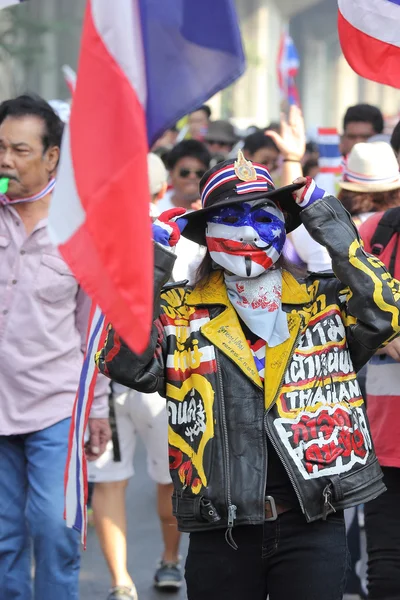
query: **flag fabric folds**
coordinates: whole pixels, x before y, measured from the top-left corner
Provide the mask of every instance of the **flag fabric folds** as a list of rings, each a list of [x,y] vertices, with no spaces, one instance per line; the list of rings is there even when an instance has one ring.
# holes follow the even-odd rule
[[[339,36],[343,52],[347,61],[356,73],[368,79],[400,89],[400,0],[338,0],[339,11],[338,20]]]
[[[69,448],[65,476],[65,516],[67,526],[75,529],[81,532],[82,543],[86,546],[86,516],[87,494],[87,481],[86,460],[83,441],[87,425],[98,373],[95,363],[95,355],[104,344],[106,335],[106,326],[104,316],[99,308],[93,304],[89,320],[86,351],[78,390],[73,409],[69,441]]]
[[[289,105],[295,105],[300,106],[300,100],[298,90],[295,82],[295,78],[298,73],[300,65],[300,59],[296,48],[292,39],[287,32],[284,32],[281,37],[278,55],[277,66],[278,81],[282,99],[288,102]]]
[[[197,108],[212,95],[235,80],[244,70],[245,62],[233,0],[204,0],[200,3],[171,0],[168,4],[154,0],[119,0],[115,2],[87,0],[81,52],[69,126],[65,132],[56,189],[50,208],[49,234],[81,284],[97,307],[92,318],[87,352],[75,406],[70,438],[70,448],[66,478],[66,524],[86,533],[86,468],[84,452],[84,433],[93,397],[94,357],[100,335],[101,311],[134,351],[142,352],[148,343],[153,311],[153,252],[149,214],[150,193],[148,188],[147,155],[149,146],[166,129],[187,113]]]
[[[167,4],[153,0],[119,0],[117,4],[101,0],[88,0],[78,74],[70,123],[64,138],[58,181],[50,212],[50,233],[53,240],[88,294],[96,301],[132,349],[141,353],[147,344],[152,318],[152,252],[150,222],[148,215],[149,192],[147,178],[147,145],[185,113],[196,108],[211,95],[227,85],[242,73],[245,65],[240,35],[232,0],[205,0],[201,3],[189,3],[176,0]]]

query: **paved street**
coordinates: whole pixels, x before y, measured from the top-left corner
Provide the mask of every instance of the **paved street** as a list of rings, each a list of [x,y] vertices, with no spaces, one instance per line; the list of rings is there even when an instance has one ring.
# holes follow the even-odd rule
[[[136,473],[130,484],[128,491],[128,504],[129,526],[128,539],[129,543],[128,556],[129,569],[137,587],[139,595],[139,600],[182,600],[186,599],[186,593],[183,588],[179,594],[162,594],[153,589],[152,582],[156,564],[162,550],[161,537],[156,510],[156,499],[155,486],[147,474],[145,452],[142,444],[138,444],[135,463]],[[91,527],[88,533],[87,551],[83,555],[83,561],[81,573],[81,600],[105,600],[110,585],[107,568],[101,553],[94,530]],[[186,556],[187,536],[183,535],[181,554]]]

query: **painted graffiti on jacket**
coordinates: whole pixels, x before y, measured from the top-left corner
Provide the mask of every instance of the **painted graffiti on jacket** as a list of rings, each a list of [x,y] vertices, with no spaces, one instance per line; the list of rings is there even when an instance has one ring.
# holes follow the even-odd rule
[[[189,307],[184,302],[185,294],[183,289],[173,289],[164,293],[161,299],[167,302],[162,305],[163,311],[160,318],[168,342],[167,373],[168,384],[166,390],[169,421],[170,469],[176,472],[182,485],[191,489],[194,494],[198,494],[207,483],[204,465],[204,451],[209,440],[214,437],[213,408],[214,392],[210,383],[204,375],[214,373],[217,369],[214,347],[203,340],[199,340],[199,328],[210,320],[208,310]]]
[[[274,421],[274,425],[286,449],[304,478],[308,479],[337,474],[351,470],[355,464],[366,464],[372,445],[363,408],[363,400],[346,343],[345,329],[338,306],[326,306],[320,301],[319,306],[323,308],[310,319],[285,373],[285,378],[276,406],[279,417]]]

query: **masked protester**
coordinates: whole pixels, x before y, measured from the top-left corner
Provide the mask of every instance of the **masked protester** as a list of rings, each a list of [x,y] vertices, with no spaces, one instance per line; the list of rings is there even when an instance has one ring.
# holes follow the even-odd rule
[[[159,392],[166,397],[169,417],[170,469],[175,488],[173,502],[180,530],[191,533],[185,573],[189,600],[267,600],[340,600],[344,590],[347,555],[343,509],[370,500],[383,492],[382,475],[372,445],[364,405],[355,372],[372,356],[376,348],[400,332],[398,296],[399,285],[378,261],[365,254],[355,227],[339,201],[324,194],[311,179],[300,179],[293,185],[276,190],[266,167],[246,161],[240,153],[238,161],[225,161],[204,174],[200,184],[203,209],[173,220],[176,210],[164,214],[153,226],[155,242],[155,321],[148,349],[140,356],[133,354],[112,328],[97,363],[102,372],[139,391]],[[299,282],[283,264],[281,256],[285,236],[302,221],[314,239],[328,248],[337,277],[312,275]],[[163,286],[168,279],[175,259],[171,249],[181,233],[188,238],[207,247],[200,281],[194,288]]]

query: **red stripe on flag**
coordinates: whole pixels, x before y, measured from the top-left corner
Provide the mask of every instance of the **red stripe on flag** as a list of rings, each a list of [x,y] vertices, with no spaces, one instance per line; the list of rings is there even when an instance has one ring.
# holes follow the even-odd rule
[[[152,318],[152,294],[153,253],[149,212],[149,195],[147,172],[147,153],[148,149],[144,111],[135,92],[125,74],[109,52],[95,26],[89,1],[86,13],[78,78],[70,124],[72,158],[78,192],[86,214],[86,222],[60,249],[85,290],[99,305],[130,347],[137,352],[143,352],[148,342]]]
[[[362,32],[350,24],[339,11],[338,14],[338,21],[339,37],[343,52],[347,61],[354,71],[361,76],[371,80],[397,88],[400,88],[400,48],[383,42]]]

